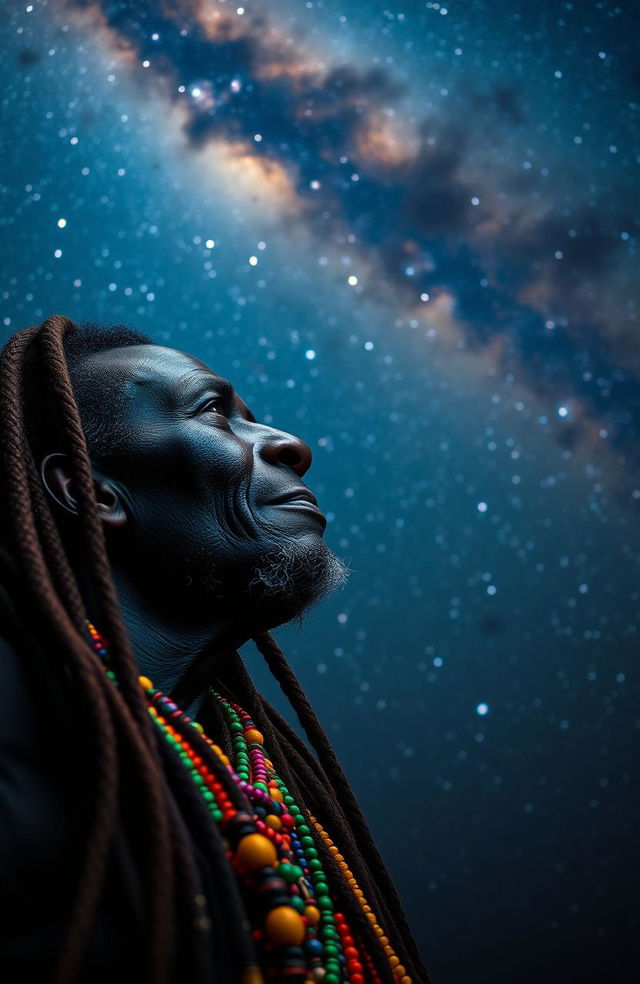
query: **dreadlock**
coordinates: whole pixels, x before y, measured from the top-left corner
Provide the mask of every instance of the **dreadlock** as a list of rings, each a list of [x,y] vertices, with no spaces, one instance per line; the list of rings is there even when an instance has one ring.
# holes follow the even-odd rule
[[[122,823],[135,854],[140,887],[146,910],[145,975],[153,984],[167,984],[174,965],[198,984],[209,979],[211,955],[208,922],[202,913],[203,888],[194,850],[205,858],[218,896],[208,900],[210,917],[219,932],[228,982],[239,981],[256,960],[245,906],[219,830],[203,806],[179,758],[169,746],[158,741],[138,682],[138,670],[116,596],[92,479],[92,464],[106,459],[118,445],[121,394],[114,389],[109,415],[104,413],[85,384],[81,360],[91,352],[129,345],[154,344],[148,337],[121,325],[103,331],[91,323],[80,330],[66,317],[54,316],[11,337],[0,355],[0,431],[2,443],[1,537],[15,560],[42,627],[55,642],[61,665],[67,668],[92,740],[87,751],[93,781],[85,792],[89,808],[73,901],[54,984],[67,984],[78,976],[105,881],[108,853],[118,821]],[[363,893],[376,910],[402,964],[415,983],[429,981],[391,879],[333,749],[295,675],[274,639],[266,632],[254,641],[299,719],[312,750],[256,690],[237,652],[217,671],[216,690],[243,704],[269,742],[274,763],[299,802],[338,839]],[[53,447],[68,454],[78,501],[80,531],[71,550],[69,532],[43,489],[36,463]],[[368,950],[381,982],[396,981],[380,941],[321,837],[316,837],[333,893],[368,944]],[[92,572],[95,615],[109,643],[109,653],[120,686],[114,688],[86,638],[87,612],[73,568],[79,549]],[[229,795],[235,794],[230,774],[203,739],[197,750]],[[220,734],[217,702],[208,695],[199,718]]]

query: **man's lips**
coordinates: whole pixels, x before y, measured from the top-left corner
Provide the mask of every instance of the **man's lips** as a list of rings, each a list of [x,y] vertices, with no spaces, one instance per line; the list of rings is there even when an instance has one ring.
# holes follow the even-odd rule
[[[319,508],[316,497],[306,488],[300,487],[283,494],[265,504],[269,506],[280,505],[287,505],[300,508],[309,511],[313,511],[326,528],[326,518]]]
[[[301,487],[290,491],[268,502],[267,505],[278,505],[286,502],[299,501],[303,501],[309,503],[318,509],[318,503],[316,497],[307,489]]]

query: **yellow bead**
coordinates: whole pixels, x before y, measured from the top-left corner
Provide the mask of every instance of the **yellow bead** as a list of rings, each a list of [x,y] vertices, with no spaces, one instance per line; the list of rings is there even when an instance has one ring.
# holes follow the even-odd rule
[[[273,800],[280,803],[283,803],[283,796],[279,789],[270,788],[269,795],[271,798]]]
[[[139,682],[142,689],[146,691],[154,688],[151,680],[145,676],[139,676]]]
[[[252,871],[267,866],[275,866],[277,855],[275,847],[267,837],[258,833],[245,835],[239,842],[236,853],[236,858],[243,868]]]
[[[254,728],[249,728],[245,733],[245,739],[249,742],[255,742],[260,744],[264,744],[264,738],[261,732]]]
[[[279,817],[274,814],[270,814],[266,816],[265,821],[266,825],[271,829],[277,831],[281,829],[282,823]]]
[[[312,905],[305,906],[305,915],[309,924],[314,926],[318,924],[320,920],[321,916],[320,910],[316,907]]]
[[[270,940],[277,945],[299,946],[303,942],[305,934],[305,925],[300,915],[291,906],[277,906],[267,914],[265,922],[265,929]]]

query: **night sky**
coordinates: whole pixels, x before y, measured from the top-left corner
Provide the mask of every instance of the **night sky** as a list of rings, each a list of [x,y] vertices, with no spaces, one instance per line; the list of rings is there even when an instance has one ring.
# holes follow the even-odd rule
[[[53,314],[134,325],[161,342],[194,354],[231,379],[258,418],[302,435],[315,454],[307,480],[330,519],[326,539],[353,571],[346,586],[298,625],[276,633],[329,732],[396,879],[435,984],[640,981],[638,733],[638,636],[640,632],[640,355],[638,293],[640,47],[632,4],[456,0],[446,3],[317,0],[137,2],[5,3],[1,8],[3,129],[1,286],[4,335]],[[250,669],[273,700],[277,695],[251,647],[245,647]]]

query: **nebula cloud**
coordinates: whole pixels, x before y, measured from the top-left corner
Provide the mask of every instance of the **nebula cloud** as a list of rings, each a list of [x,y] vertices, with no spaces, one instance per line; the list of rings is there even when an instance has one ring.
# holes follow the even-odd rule
[[[411,92],[386,69],[321,64],[260,15],[241,16],[226,3],[186,0],[171,4],[155,0],[132,3],[73,1],[73,12],[97,26],[122,61],[158,86],[179,109],[188,144],[196,153],[211,144],[228,145],[241,157],[265,164],[255,172],[266,182],[276,175],[281,188],[278,204],[283,218],[303,224],[326,250],[346,236],[367,275],[359,277],[358,292],[384,297],[408,317],[437,327],[443,310],[465,346],[494,354],[499,370],[516,374],[552,408],[560,402],[572,410],[561,437],[567,444],[593,432],[603,434],[624,459],[638,465],[637,436],[640,425],[640,360],[631,315],[620,302],[618,285],[628,279],[628,244],[635,222],[622,193],[608,204],[606,219],[582,194],[566,209],[566,184],[545,181],[538,171],[490,168],[487,148],[525,125],[527,104],[517,87],[507,84],[480,95],[472,85],[459,94],[470,113],[463,123],[434,113],[414,122],[405,107]]]

